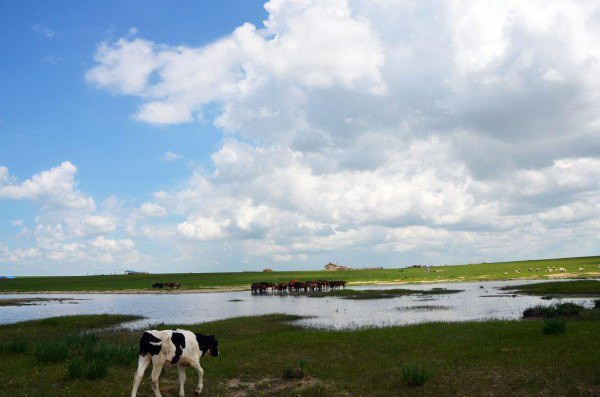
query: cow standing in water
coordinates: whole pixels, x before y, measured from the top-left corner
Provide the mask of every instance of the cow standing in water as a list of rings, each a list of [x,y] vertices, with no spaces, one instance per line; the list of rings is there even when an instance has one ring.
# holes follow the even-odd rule
[[[134,376],[134,381],[131,396],[135,397],[142,378],[147,367],[152,362],[151,385],[156,397],[161,397],[158,380],[164,365],[177,365],[180,385],[179,396],[184,397],[185,366],[191,366],[197,371],[199,378],[198,384],[195,390],[195,395],[199,396],[203,387],[203,378],[204,372],[200,365],[200,358],[208,353],[212,356],[218,356],[218,342],[213,335],[194,334],[193,332],[185,330],[167,330],[163,331],[150,330],[143,332],[140,342],[140,351],[137,370]]]

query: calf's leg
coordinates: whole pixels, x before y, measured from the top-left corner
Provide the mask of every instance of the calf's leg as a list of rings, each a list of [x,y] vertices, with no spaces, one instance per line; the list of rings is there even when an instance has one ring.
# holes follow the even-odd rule
[[[143,377],[144,373],[146,369],[150,363],[150,357],[145,355],[145,357],[140,355],[138,361],[138,368],[134,376],[133,388],[132,389],[131,397],[136,397],[138,388]]]
[[[159,361],[157,362],[153,362],[153,367],[151,375],[151,381],[152,389],[154,392],[156,397],[161,397],[161,394],[159,388],[159,377],[163,367],[164,363],[164,362]]]
[[[186,381],[185,367],[181,365],[178,365],[179,382],[180,384],[179,397],[184,397],[185,395],[184,389],[185,379]]]
[[[191,365],[197,372],[199,377],[198,384],[194,392],[196,396],[199,396],[203,388],[203,378],[204,372],[199,362],[192,361]]]

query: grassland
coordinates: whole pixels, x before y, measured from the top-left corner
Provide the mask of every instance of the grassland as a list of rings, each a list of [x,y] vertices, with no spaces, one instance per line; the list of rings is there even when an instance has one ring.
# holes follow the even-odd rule
[[[127,275],[77,276],[45,277],[20,277],[0,281],[0,293],[57,291],[90,292],[117,291],[128,292],[152,290],[151,285],[157,282],[180,282],[182,290],[215,290],[227,288],[248,288],[252,282],[286,282],[293,279],[308,280],[345,280],[352,284],[425,282],[448,281],[475,281],[513,279],[546,279],[554,277],[600,277],[600,256],[588,257],[473,264],[449,266],[436,266],[429,269],[419,268],[386,269],[380,270],[355,270],[330,272],[324,271],[278,271],[266,273],[260,272],[149,274]],[[567,273],[546,273],[545,269],[549,266],[566,268]],[[577,269],[583,266],[586,270],[581,272]]]
[[[559,282],[553,282],[537,283],[524,285],[505,287],[501,289],[505,290],[515,291],[523,294],[543,296],[554,297],[600,297],[600,281],[596,280],[575,280],[577,281]]]
[[[215,334],[219,338],[220,357],[204,357],[205,383],[204,396],[304,396],[479,395],[497,396],[512,395],[590,395],[600,394],[600,370],[597,359],[600,353],[600,310],[587,310],[575,319],[567,320],[565,334],[544,335],[544,320],[422,324],[411,326],[349,331],[327,331],[303,329],[289,324],[295,317],[278,315],[232,319],[185,327],[199,332]],[[139,331],[122,330],[103,332],[98,328],[127,320],[126,316],[79,316],[52,319],[0,326],[0,381],[3,386],[0,394],[14,396],[123,396],[129,393],[135,365]],[[104,372],[92,369],[89,374],[93,379],[86,379],[76,370],[83,349],[110,359]],[[177,370],[169,369],[161,377],[161,390],[164,396],[177,396]],[[50,361],[45,350],[50,345],[71,346],[68,355]],[[186,395],[192,395],[195,376],[189,369]],[[148,373],[141,386],[140,396],[150,395]],[[82,331],[88,332],[97,329],[94,337],[76,336]],[[304,379],[295,379],[298,367]],[[172,329],[176,324],[158,328]]]

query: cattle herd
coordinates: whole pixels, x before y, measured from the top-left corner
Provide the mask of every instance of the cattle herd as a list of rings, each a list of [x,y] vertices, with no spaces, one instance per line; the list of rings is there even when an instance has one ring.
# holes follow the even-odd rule
[[[156,282],[158,283],[153,283],[152,286],[153,289],[162,289],[166,288],[173,289],[178,289],[181,287],[181,283],[170,282],[166,283],[162,283]]]
[[[270,292],[274,293],[301,292],[301,291],[310,292],[328,290],[333,290],[343,288],[345,289],[346,281],[327,281],[323,280],[315,281],[306,281],[292,280],[287,283],[277,283],[263,282],[251,284],[251,293],[263,293]]]

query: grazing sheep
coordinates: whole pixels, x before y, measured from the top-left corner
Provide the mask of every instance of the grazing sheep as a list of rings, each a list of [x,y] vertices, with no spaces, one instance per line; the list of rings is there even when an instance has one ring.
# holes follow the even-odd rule
[[[567,270],[566,269],[561,267],[561,268],[558,269],[559,272],[566,272]]]
[[[585,271],[585,268],[581,267],[579,269],[580,273],[581,272]]]
[[[533,269],[531,268],[527,269],[530,271],[533,271]]]
[[[516,273],[520,273],[520,269],[516,269],[516,271],[515,269]]]
[[[505,272],[502,274],[507,275],[508,275],[508,272]]]

